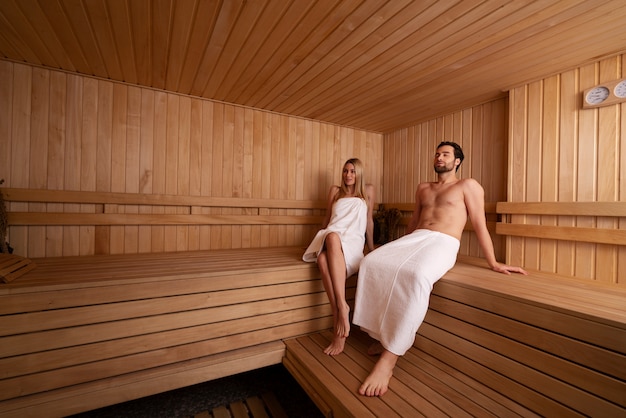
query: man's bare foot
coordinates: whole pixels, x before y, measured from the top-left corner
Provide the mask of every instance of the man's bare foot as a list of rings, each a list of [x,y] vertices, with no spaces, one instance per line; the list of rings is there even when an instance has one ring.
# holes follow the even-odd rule
[[[387,392],[389,383],[393,373],[393,369],[397,361],[398,356],[390,352],[385,350],[381,355],[370,374],[367,377],[359,389],[359,394],[370,397],[383,395]]]
[[[349,315],[350,309],[347,303],[343,308],[339,308],[337,314],[337,319],[335,329],[336,336],[346,338],[349,336],[350,328],[350,322]]]
[[[378,342],[375,342],[369,346],[367,351],[368,355],[375,356],[380,355],[384,350],[384,348],[381,343],[377,341]]]
[[[333,356],[339,354],[344,350],[346,339],[345,337],[341,337],[335,334],[331,343],[324,351],[325,354]]]

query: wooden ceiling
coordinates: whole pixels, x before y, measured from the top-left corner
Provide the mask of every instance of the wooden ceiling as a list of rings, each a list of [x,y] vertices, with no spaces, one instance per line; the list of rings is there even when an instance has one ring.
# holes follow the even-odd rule
[[[7,59],[293,115],[380,132],[387,132],[501,96],[511,87],[626,50],[626,1],[622,0],[512,0],[388,0],[0,0],[0,56]]]

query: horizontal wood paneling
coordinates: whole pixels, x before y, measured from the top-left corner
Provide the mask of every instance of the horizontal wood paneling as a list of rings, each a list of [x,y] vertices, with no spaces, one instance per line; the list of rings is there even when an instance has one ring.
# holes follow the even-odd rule
[[[512,202],[539,202],[546,204],[557,202],[576,202],[580,205],[596,202],[619,204],[626,202],[626,167],[623,163],[626,157],[626,141],[625,104],[616,104],[596,109],[582,109],[582,91],[595,85],[624,77],[625,56],[618,55],[510,90],[510,139],[508,200]],[[511,215],[510,223],[529,224],[529,229],[538,227],[591,228],[605,231],[620,230],[612,235],[613,241],[605,243],[576,242],[532,237],[510,237],[508,261],[539,270],[623,285],[626,274],[626,242],[621,231],[626,229],[626,219],[619,214],[593,213],[564,213],[560,216],[547,214]]]
[[[188,208],[157,202],[161,196],[180,196],[180,206],[199,198],[225,199],[224,207],[197,208],[193,216],[208,215],[237,218],[252,215],[253,208],[262,208],[258,214],[269,217],[320,216],[324,211],[318,207],[279,207],[286,201],[324,201],[331,184],[340,184],[343,161],[356,156],[364,162],[367,180],[380,190],[382,167],[382,135],[375,133],[150,89],[137,87],[4,61],[0,61],[0,99],[4,104],[0,109],[0,177],[6,181],[3,187],[72,192],[98,192],[145,195],[146,200],[122,206],[113,199],[102,207],[90,203],[54,202],[13,202],[8,205],[9,212],[90,213],[115,213],[130,217],[171,216],[191,215]],[[8,239],[17,254],[29,257],[256,247],[267,246],[306,245],[320,226],[316,225],[168,225],[96,226],[92,225],[10,226]],[[258,202],[269,201],[252,207],[229,207],[230,198]]]
[[[417,185],[421,182],[436,180],[436,174],[433,169],[433,159],[436,147],[441,141],[448,140],[458,142],[464,150],[465,158],[458,172],[458,176],[462,178],[472,177],[479,181],[485,189],[485,201],[494,202],[506,200],[506,157],[507,153],[506,130],[507,99],[501,99],[476,106],[384,135],[383,191],[381,201],[397,203],[414,203]],[[480,254],[478,245],[473,232],[465,231],[462,238],[460,254],[475,256]],[[492,233],[497,259],[504,260],[505,255],[504,240]]]

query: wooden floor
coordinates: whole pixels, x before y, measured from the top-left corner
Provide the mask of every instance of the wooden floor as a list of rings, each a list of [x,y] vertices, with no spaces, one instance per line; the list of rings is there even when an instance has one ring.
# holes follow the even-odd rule
[[[379,398],[370,398],[358,395],[358,388],[373,366],[376,358],[368,355],[369,337],[357,330],[353,330],[343,354],[333,357],[325,355],[322,350],[330,343],[331,333],[327,331],[286,341],[287,353],[283,363],[300,383],[327,417],[351,416],[356,417],[421,417],[443,417],[447,416],[462,417],[478,416],[485,417],[532,417],[537,415],[431,356],[414,347],[399,360],[387,393]]]
[[[259,396],[253,396],[241,401],[232,402],[232,403],[214,408],[210,411],[205,411],[195,415],[194,418],[287,418],[287,414],[283,409],[276,397],[272,392],[268,392]]]

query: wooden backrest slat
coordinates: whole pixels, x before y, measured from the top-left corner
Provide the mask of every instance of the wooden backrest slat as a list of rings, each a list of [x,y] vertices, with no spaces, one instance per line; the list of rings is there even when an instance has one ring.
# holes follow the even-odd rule
[[[496,213],[501,214],[534,215],[578,216],[592,216],[615,217],[626,217],[626,202],[498,202],[496,206]]]
[[[578,242],[584,242],[614,245],[626,245],[626,230],[606,228],[595,228],[541,224],[541,220],[533,219],[531,224],[525,222],[523,215],[558,217],[559,216],[573,216],[606,217],[615,218],[626,217],[626,202],[498,202],[496,209],[498,214],[502,216],[502,221],[496,225],[496,234],[543,239],[551,239]]]
[[[8,221],[10,225],[48,225],[52,226],[67,225],[85,225],[90,226],[113,225],[315,225],[322,224],[323,216],[289,215],[198,215],[190,214],[186,215],[180,214],[117,214],[95,213],[60,213],[8,212]]]
[[[601,228],[591,228],[543,225],[517,224],[497,223],[496,228],[496,234],[536,238],[596,243],[618,245],[626,245],[626,230],[622,230]]]
[[[156,194],[124,193],[33,189],[11,188],[2,188],[2,193],[6,201],[25,202],[56,203],[101,204],[140,205],[171,206],[184,206],[254,208],[287,209],[326,209],[326,201],[314,200],[261,199],[253,198],[224,197],[187,196]]]

